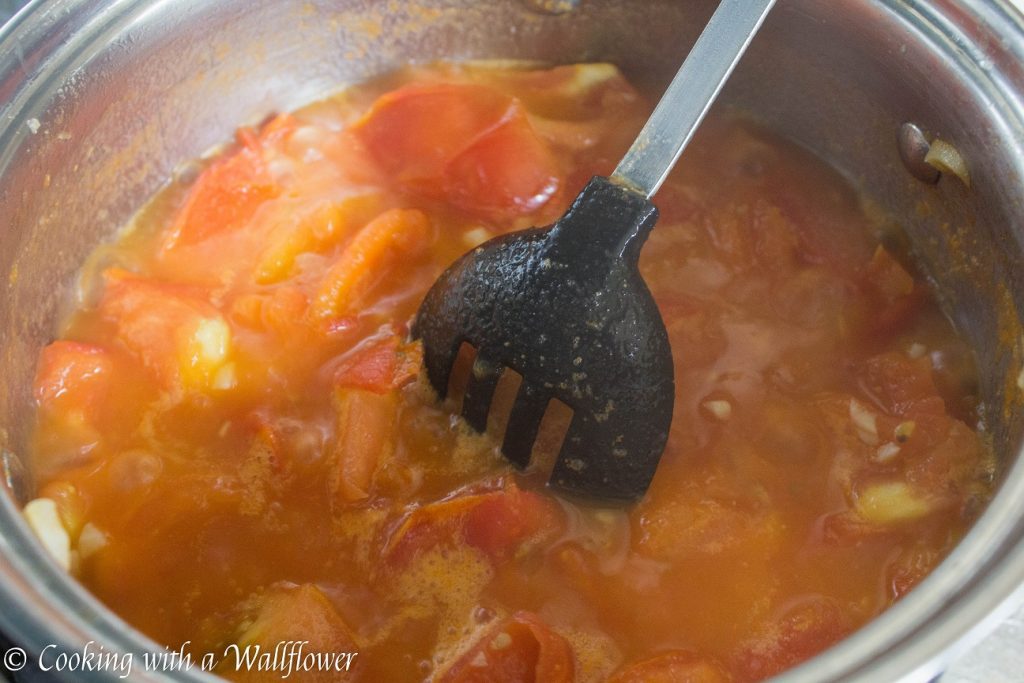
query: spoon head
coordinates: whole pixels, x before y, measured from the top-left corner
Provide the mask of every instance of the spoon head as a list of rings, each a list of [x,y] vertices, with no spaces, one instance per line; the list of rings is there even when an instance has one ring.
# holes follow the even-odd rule
[[[601,179],[594,179],[563,218],[553,226],[498,237],[466,254],[441,276],[424,299],[412,333],[423,341],[427,377],[443,398],[460,346],[465,342],[476,348],[477,354],[463,403],[463,413],[475,429],[483,430],[494,387],[504,368],[512,368],[523,377],[504,438],[502,451],[514,464],[525,468],[548,401],[558,399],[574,411],[549,481],[550,486],[576,495],[608,501],[630,501],[641,497],[648,487],[666,443],[674,399],[673,362],[664,325],[656,305],[637,268],[638,248],[656,220],[656,211],[645,198]]]

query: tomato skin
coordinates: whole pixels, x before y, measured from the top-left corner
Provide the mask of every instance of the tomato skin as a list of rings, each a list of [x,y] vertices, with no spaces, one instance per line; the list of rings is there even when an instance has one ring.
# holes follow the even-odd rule
[[[448,201],[467,212],[485,219],[504,220],[535,211],[548,202],[562,185],[562,173],[547,146],[537,135],[518,101],[490,87],[464,84],[439,84],[407,87],[381,97],[370,111],[356,126],[356,133],[385,172],[408,190],[420,196]]]
[[[335,392],[334,407],[337,417],[337,433],[333,450],[335,473],[331,483],[334,499],[344,504],[365,500],[368,496],[374,476],[380,465],[394,451],[395,427],[399,403],[397,392],[392,391],[380,393],[359,388],[340,388]]]
[[[360,347],[343,360],[335,372],[335,382],[338,387],[356,388],[379,393],[384,393],[409,383],[418,376],[422,359],[422,347],[421,342],[403,343],[397,335],[389,334]]]
[[[841,606],[834,600],[820,596],[812,596],[791,607],[781,614],[763,624],[754,636],[741,647],[732,662],[733,673],[741,680],[763,680],[812,657],[852,632],[852,624]]]
[[[286,114],[276,117],[267,123],[259,134],[248,128],[239,129],[237,135],[240,147],[230,155],[220,157],[204,170],[191,188],[171,228],[165,249],[199,243],[216,234],[232,232],[246,225],[264,202],[279,195],[281,189],[270,174],[266,157],[267,148],[280,143],[296,127],[296,119]]]
[[[545,204],[557,193],[562,183],[556,162],[545,144],[536,136],[525,115],[517,105],[505,122],[464,149],[448,163],[445,169],[443,183],[445,195],[451,202],[468,212],[498,220],[533,212]]]
[[[248,646],[257,646],[263,651],[274,653],[285,644],[302,643],[306,653],[335,653],[358,652],[359,647],[355,634],[321,590],[312,584],[294,585],[283,583],[271,587],[258,598],[258,608],[237,643],[238,651],[234,647],[228,648],[215,671],[239,683],[265,683],[282,680],[281,672],[256,666],[246,666],[244,654]],[[314,668],[295,678],[313,683],[328,683],[337,679],[338,672]],[[361,663],[357,655],[351,661],[354,667],[345,673],[345,677],[356,677]]]
[[[194,244],[202,241],[216,233],[234,231],[247,223],[264,201],[277,196],[279,190],[273,181],[259,152],[246,147],[239,150],[233,155],[219,160],[203,171],[193,187],[175,221],[166,247]]]
[[[408,85],[381,97],[355,128],[357,134],[387,174],[423,194],[437,196],[436,179],[440,177],[446,164],[466,145],[500,124],[511,105],[512,99],[489,87],[463,84]]]
[[[225,344],[213,350],[218,355],[211,360],[196,354],[196,336],[201,325],[212,322],[225,337],[230,333],[219,312],[198,289],[146,279],[120,269],[111,269],[104,274],[105,290],[99,306],[100,315],[116,326],[116,336],[166,388],[175,391],[209,386],[212,376],[228,351]]]
[[[864,363],[861,383],[867,394],[882,408],[892,415],[897,416],[905,415],[912,411],[927,408],[926,412],[943,414],[945,410],[932,377],[926,359],[915,361],[898,352],[889,352],[872,357]]]
[[[568,642],[532,613],[521,611],[487,629],[477,642],[435,679],[439,683],[571,683],[574,679],[575,664],[572,650]]]
[[[427,249],[433,237],[430,222],[424,213],[415,209],[391,209],[381,214],[365,226],[355,235],[325,276],[314,299],[310,313],[316,321],[329,321],[335,318],[355,314],[363,303],[364,298],[373,286],[402,262],[416,258]]]
[[[70,409],[72,405],[82,408],[94,407],[106,392],[114,364],[109,352],[98,346],[69,341],[60,340],[52,343],[43,349],[40,355],[34,382],[34,397],[38,406],[46,408]]]
[[[507,561],[525,541],[556,532],[562,523],[560,511],[555,503],[537,494],[519,489],[513,482],[506,482],[499,489],[478,493],[465,493],[414,509],[391,535],[385,547],[385,557],[392,566],[401,567],[420,552],[440,543],[464,543],[481,551],[496,563]]]

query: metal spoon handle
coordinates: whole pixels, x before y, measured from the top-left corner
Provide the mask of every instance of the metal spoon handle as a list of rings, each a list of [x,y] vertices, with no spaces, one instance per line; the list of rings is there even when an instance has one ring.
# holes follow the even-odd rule
[[[611,176],[612,180],[641,192],[649,198],[655,194],[673,167],[776,0],[722,0],[637,138]]]

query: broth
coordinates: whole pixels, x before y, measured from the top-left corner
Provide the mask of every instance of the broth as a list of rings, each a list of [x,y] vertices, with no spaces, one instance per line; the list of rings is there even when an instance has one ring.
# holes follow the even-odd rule
[[[38,407],[32,461],[41,492],[25,513],[48,547],[108,606],[161,644],[223,654],[228,646],[308,641],[308,650],[357,653],[351,680],[759,680],[800,662],[849,634],[909,591],[959,540],[991,494],[992,455],[978,433],[971,353],[956,336],[891,232],[882,231],[854,190],[821,162],[742,118],[722,113],[706,122],[656,199],[662,217],[642,253],[641,269],[663,313],[674,353],[677,394],[670,440],[648,495],[633,508],[606,509],[560,499],[539,486],[537,471],[516,472],[496,451],[499,418],[486,436],[470,433],[457,418],[457,400],[439,404],[419,375],[419,348],[407,340],[409,323],[430,283],[460,254],[494,235],[555,220],[591,176],[609,174],[645,120],[650,105],[608,64],[539,69],[463,63],[406,69],[253,128],[153,200],[114,244],[100,247],[84,266],[79,296],[56,341],[41,352],[35,390]],[[242,680],[277,680],[280,673],[237,670],[226,656],[216,672]]]

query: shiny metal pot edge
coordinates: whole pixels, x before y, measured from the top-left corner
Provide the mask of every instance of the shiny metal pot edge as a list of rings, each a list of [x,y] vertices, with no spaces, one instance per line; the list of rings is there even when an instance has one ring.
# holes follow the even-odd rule
[[[829,651],[778,678],[785,681],[930,679],[966,643],[975,638],[1023,597],[1024,557],[1024,462],[1018,457],[1006,473],[998,495],[966,539],[924,583],[893,608]],[[164,4],[119,0],[99,9],[85,0],[36,1],[0,34],[0,177],[32,134],[26,122],[43,113],[56,92],[67,87],[77,69],[107,54],[126,27],[158,19],[166,31],[172,31],[186,20],[169,13]],[[1024,138],[1024,23],[1005,0],[977,0],[924,2],[851,0],[848,7],[863,7],[894,17],[923,43],[962,73],[974,97],[983,99],[996,136]],[[10,496],[0,496],[0,599],[6,607],[0,616],[2,626],[15,630],[27,646],[36,650],[56,641],[74,648],[94,639],[110,649],[138,652],[161,648],[137,634],[48,560],[26,529]],[[301,103],[325,83],[315,81],[304,90],[287,94],[288,101],[268,99],[267,110]],[[791,3],[794,12],[814,13],[820,0]],[[227,135],[213,126],[210,140],[199,142],[194,154]],[[155,176],[171,171],[170,165],[145,172],[152,191]],[[368,64],[366,74],[387,66],[387,60]],[[202,680],[192,673],[175,677]],[[116,680],[115,673],[94,678]],[[130,54],[131,44],[119,46]]]

